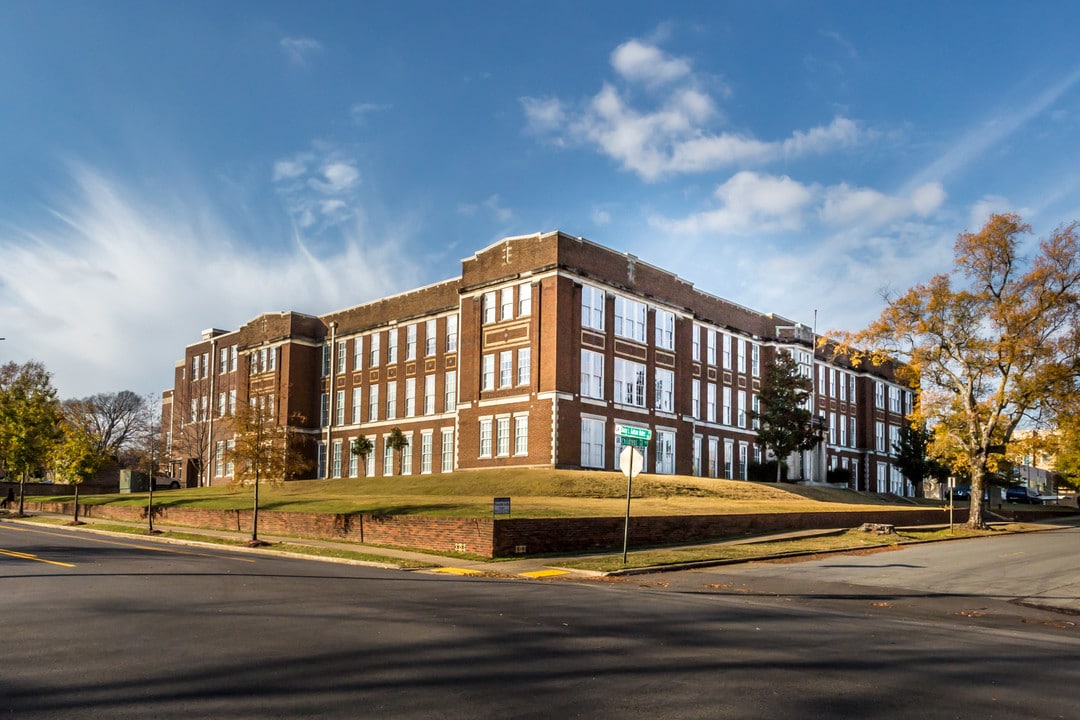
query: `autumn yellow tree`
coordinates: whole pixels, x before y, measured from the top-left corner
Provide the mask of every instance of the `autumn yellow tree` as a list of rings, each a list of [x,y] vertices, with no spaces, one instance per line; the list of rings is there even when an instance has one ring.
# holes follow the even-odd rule
[[[253,490],[253,507],[252,532],[249,545],[263,544],[258,537],[259,489],[261,484],[278,482],[293,478],[307,471],[311,465],[306,457],[295,433],[291,434],[288,425],[278,423],[271,403],[241,404],[230,421],[234,436],[231,446],[223,454],[225,461],[233,464],[234,483],[241,485],[250,485]]]
[[[899,376],[920,390],[919,413],[936,427],[935,453],[952,464],[954,471],[970,476],[972,488],[969,527],[984,528],[981,500],[987,480],[1017,427],[1047,411],[1061,398],[1075,393],[1080,372],[1080,250],[1076,222],[1059,227],[1034,248],[1021,244],[1032,229],[1016,214],[992,215],[981,231],[960,233],[954,246],[955,266],[951,273],[938,275],[900,295],[886,298],[889,303],[879,318],[861,332],[844,336],[840,347],[856,361],[882,363],[893,357],[907,363],[898,367]]]

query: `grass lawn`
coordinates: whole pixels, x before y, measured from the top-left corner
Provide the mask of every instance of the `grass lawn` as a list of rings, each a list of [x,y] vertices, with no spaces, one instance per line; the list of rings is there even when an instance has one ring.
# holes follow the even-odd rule
[[[621,473],[611,472],[535,469],[463,471],[447,475],[435,475],[298,481],[260,486],[260,509],[277,511],[481,517],[492,514],[492,497],[512,497],[512,517],[568,517],[621,516],[626,510],[626,479]],[[915,504],[899,504],[886,498],[834,488],[644,474],[634,479],[631,513],[638,516],[662,515],[879,510],[886,506],[897,510],[925,508]],[[158,491],[154,495],[154,506],[241,509],[251,508],[251,487],[221,487]],[[93,505],[109,503],[144,506],[147,502],[146,493],[122,495],[80,495],[80,504]],[[36,497],[41,501],[71,501],[73,496]]]

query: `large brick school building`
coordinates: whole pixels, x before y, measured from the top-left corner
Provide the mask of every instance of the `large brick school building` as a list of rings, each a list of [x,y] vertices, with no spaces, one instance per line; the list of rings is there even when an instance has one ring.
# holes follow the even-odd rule
[[[347,477],[446,473],[461,469],[527,467],[618,469],[621,440],[616,424],[647,428],[653,437],[645,452],[646,472],[746,479],[749,463],[764,461],[751,414],[756,407],[763,366],[779,351],[792,352],[814,384],[812,402],[825,438],[818,450],[789,460],[791,476],[823,480],[828,469],[847,468],[854,488],[877,492],[909,493],[908,484],[889,463],[889,453],[912,402],[912,392],[895,381],[887,367],[853,367],[815,347],[812,329],[783,317],[751,310],[700,290],[676,275],[582,238],[555,232],[503,239],[462,261],[460,277],[320,316],[291,312],[263,314],[235,330],[206,330],[176,364],[174,387],[163,394],[163,429],[174,473],[188,485],[225,484],[233,478],[226,451],[232,440],[229,417],[240,402],[270,407],[278,422],[308,438],[314,477]],[[364,458],[348,452],[352,439],[369,437],[375,449]],[[398,458],[386,441],[396,427],[410,443]]]

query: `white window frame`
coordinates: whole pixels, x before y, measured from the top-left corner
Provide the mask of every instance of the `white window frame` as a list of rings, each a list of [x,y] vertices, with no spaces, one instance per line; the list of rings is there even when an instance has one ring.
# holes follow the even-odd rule
[[[604,399],[604,369],[605,355],[589,350],[581,349],[581,375],[580,392],[581,396],[602,400]]]
[[[614,371],[614,402],[635,407],[646,407],[645,388],[647,368],[644,364],[622,358],[616,357]]]
[[[606,292],[600,288],[583,283],[582,287],[581,322],[583,328],[587,328],[603,332],[605,328],[605,312]]]
[[[600,418],[583,417],[581,421],[581,456],[580,460],[583,467],[599,468],[603,469],[605,465],[606,421]]]
[[[646,329],[647,305],[643,302],[620,295],[615,295],[615,322],[614,331],[616,336],[641,343],[646,343]]]
[[[655,347],[674,351],[675,316],[673,312],[657,308],[654,312],[655,333]]]
[[[655,409],[665,412],[674,412],[674,371],[665,369],[657,368],[655,371]]]
[[[531,377],[531,348],[527,347],[517,349],[517,371],[516,384],[520,386],[529,384]]]

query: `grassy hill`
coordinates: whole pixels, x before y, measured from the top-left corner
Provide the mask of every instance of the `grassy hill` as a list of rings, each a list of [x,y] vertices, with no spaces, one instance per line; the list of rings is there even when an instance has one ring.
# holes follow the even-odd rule
[[[506,470],[463,471],[452,474],[302,481],[261,486],[260,507],[266,510],[340,513],[403,514],[450,516],[486,516],[492,513],[492,497],[511,497],[513,517],[567,517],[620,516],[625,512],[626,480],[622,473],[541,469],[510,469]],[[850,510],[873,509],[892,504],[882,497],[833,488],[796,486],[678,476],[640,475],[633,483],[632,515],[670,515]],[[231,486],[155,492],[154,505],[247,510],[251,505],[251,488]],[[119,503],[137,505],[146,503],[146,494],[80,497],[84,504]]]

